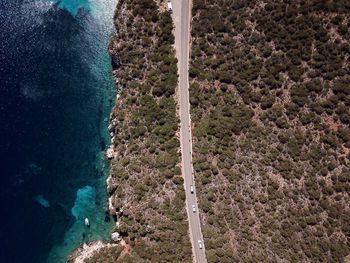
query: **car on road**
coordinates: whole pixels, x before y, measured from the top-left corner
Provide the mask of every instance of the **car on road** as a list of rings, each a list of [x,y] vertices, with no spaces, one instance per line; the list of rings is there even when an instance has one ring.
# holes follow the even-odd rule
[[[196,208],[195,205],[192,205],[192,210],[194,214],[196,212]]]
[[[198,240],[198,245],[201,250],[203,246],[202,244],[202,241],[200,240]]]
[[[171,15],[173,10],[172,8],[172,4],[171,0],[168,0],[168,10]]]
[[[192,185],[190,185],[190,191],[193,195],[194,191],[194,186]]]

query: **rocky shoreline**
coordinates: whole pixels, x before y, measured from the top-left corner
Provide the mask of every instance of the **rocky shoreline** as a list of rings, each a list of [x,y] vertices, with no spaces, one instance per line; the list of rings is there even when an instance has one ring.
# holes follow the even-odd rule
[[[86,259],[88,259],[103,249],[108,248],[115,247],[118,245],[116,244],[104,243],[104,242],[97,240],[99,241],[94,241],[87,243],[85,243],[71,253],[68,257],[68,262],[71,263],[84,263]]]
[[[112,165],[107,181],[107,190],[110,195],[108,202],[108,213],[114,218],[116,225],[111,237],[113,244],[97,241],[84,245],[73,252],[68,262],[108,262],[112,259],[116,262],[124,261],[137,262],[192,262],[192,256],[185,210],[185,196],[181,174],[179,148],[180,144],[176,135],[178,131],[178,119],[176,112],[177,61],[175,57],[172,19],[166,7],[166,1],[142,0],[119,0],[114,18],[117,34],[111,37],[108,49],[112,59],[113,77],[117,85],[116,105],[112,110],[108,127],[111,138],[111,144],[105,155]]]

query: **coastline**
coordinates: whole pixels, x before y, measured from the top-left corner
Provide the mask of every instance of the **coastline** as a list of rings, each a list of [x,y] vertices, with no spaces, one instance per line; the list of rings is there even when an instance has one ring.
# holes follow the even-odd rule
[[[117,253],[116,262],[127,260],[134,262],[176,262],[192,262],[191,246],[189,241],[185,205],[185,196],[180,166],[180,146],[177,136],[179,130],[176,109],[175,91],[177,86],[177,61],[175,57],[173,29],[172,19],[165,5],[152,0],[143,1],[137,0],[129,1],[119,0],[114,17],[114,23],[118,33],[111,37],[108,49],[112,60],[113,78],[117,85],[116,105],[111,111],[108,129],[111,137],[111,144],[105,153],[106,159],[110,160],[111,167],[107,182],[107,190],[110,196],[108,202],[109,214],[117,222],[111,234],[118,237],[114,243],[119,244],[109,248],[111,244],[103,243],[89,260],[96,256],[101,260],[110,258],[110,253]],[[86,252],[80,247],[79,253],[90,255],[86,246]],[[79,262],[70,257],[72,262]],[[153,32],[157,32],[155,38]]]
[[[116,0],[81,0],[77,1],[61,0],[62,6],[55,5],[55,1],[37,0],[31,1],[5,0],[1,7],[1,55],[2,111],[3,115],[1,132],[2,146],[1,198],[2,204],[1,232],[2,238],[0,257],[2,262],[55,263],[64,263],[69,252],[83,242],[95,239],[109,239],[109,227],[112,222],[105,222],[105,211],[108,197],[105,180],[108,174],[104,172],[106,162],[101,158],[110,140],[107,128],[107,122],[114,96],[114,84],[111,74],[110,58],[106,50],[110,33],[114,30],[112,23],[105,22],[112,20]],[[84,217],[89,217],[91,226],[88,230],[84,224]],[[34,243],[22,237],[35,237]],[[91,8],[80,8],[89,4]]]
[[[339,72],[327,72],[328,68],[310,72],[305,68],[297,68],[298,60],[310,60],[315,54],[306,54],[317,50],[325,65],[331,61],[320,53],[327,53],[328,47],[339,48],[339,54],[348,52],[348,46],[340,46],[341,40],[329,43],[325,29],[309,27],[317,36],[314,40],[312,34],[299,35],[303,29],[296,30],[293,42],[302,43],[311,36],[308,49],[303,49],[304,56],[291,49],[266,21],[271,14],[280,23],[310,26],[299,20],[300,14],[294,10],[287,10],[289,21],[270,11],[280,8],[285,9],[284,3],[268,6],[258,6],[252,11],[249,6],[236,6],[230,19],[224,6],[218,6],[221,21],[216,21],[215,13],[209,12],[206,5],[197,1],[193,9],[198,12],[194,17],[192,59],[189,72],[191,78],[190,93],[194,132],[194,165],[204,225],[204,239],[208,247],[207,254],[209,262],[230,262],[241,258],[251,260],[255,258],[305,261],[313,257],[315,261],[349,260],[346,236],[348,231],[346,219],[349,209],[347,196],[349,172],[347,168],[349,151],[349,114],[345,106],[349,105],[345,83],[349,78],[343,65],[335,65]],[[109,212],[117,220],[115,229],[120,245],[94,244],[87,246],[87,262],[95,262],[93,258],[110,259],[113,252],[115,262],[191,262],[184,225],[182,180],[179,175],[179,161],[172,150],[179,148],[176,135],[178,131],[178,117],[173,115],[176,102],[172,88],[174,83],[164,81],[168,75],[172,75],[173,55],[171,34],[162,35],[162,26],[167,28],[169,21],[165,9],[151,1],[120,1],[115,18],[118,35],[112,37],[109,48],[114,67],[113,76],[123,86],[110,116],[109,130],[112,143],[106,153],[106,158],[112,162],[107,182]],[[241,34],[230,42],[224,34],[230,27]],[[318,23],[339,24],[340,16],[330,22],[318,15]],[[251,26],[256,23],[261,31],[251,35]],[[331,224],[336,225],[341,235],[335,238]],[[273,46],[257,44],[272,39],[276,42]],[[213,37],[206,27],[213,26],[212,32],[220,34]],[[216,49],[203,45],[208,39]],[[209,15],[214,25],[204,24]],[[210,61],[214,52],[220,59]],[[265,69],[265,78],[261,79],[261,68]],[[318,252],[326,249],[328,256]],[[340,31],[346,34],[346,28],[340,27]],[[169,90],[160,83],[172,86]],[[315,79],[316,73],[324,80]],[[284,71],[283,79],[277,76]],[[241,12],[246,12],[246,16],[240,17]],[[276,45],[283,49],[276,52]],[[310,43],[317,41],[318,47]],[[219,24],[226,19],[226,25]],[[311,69],[314,61],[309,61]]]
[[[66,229],[61,241],[55,243],[51,249],[47,259],[48,263],[57,263],[66,262],[67,255],[70,255],[71,251],[82,243],[88,243],[89,244],[95,240],[102,240],[103,243],[110,240],[110,233],[113,226],[112,221],[106,212],[108,208],[108,194],[105,190],[106,186],[106,179],[110,170],[108,160],[106,160],[104,155],[109,143],[110,138],[107,126],[109,113],[113,105],[113,99],[115,96],[115,83],[111,75],[112,68],[110,62],[110,58],[106,50],[110,35],[115,29],[106,23],[112,19],[113,13],[109,9],[115,7],[117,1],[112,0],[102,3],[91,1],[88,13],[85,9],[80,8],[76,18],[82,20],[82,25],[87,33],[87,42],[91,49],[91,53],[87,67],[89,72],[95,81],[92,88],[96,94],[95,100],[97,105],[90,105],[96,113],[95,121],[88,125],[94,125],[97,132],[94,141],[90,141],[91,148],[89,154],[93,154],[93,160],[90,164],[84,163],[79,176],[85,177],[84,172],[86,167],[91,167],[90,180],[83,180],[77,187],[72,207],[68,208],[68,212],[72,215],[73,219],[70,227]],[[90,220],[90,226],[88,229],[84,224],[84,220],[87,216]],[[83,59],[86,59],[87,53],[85,50],[81,55]],[[68,10],[74,17],[74,11]],[[80,15],[86,11],[86,17]],[[96,26],[90,29],[92,25]],[[98,43],[94,42],[98,39]]]

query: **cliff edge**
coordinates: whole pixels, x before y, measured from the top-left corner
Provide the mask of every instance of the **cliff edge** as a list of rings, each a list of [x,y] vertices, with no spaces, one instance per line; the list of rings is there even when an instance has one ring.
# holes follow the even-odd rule
[[[192,262],[192,256],[188,233],[188,226],[185,207],[185,195],[180,166],[180,145],[178,137],[178,118],[176,114],[176,106],[175,92],[177,85],[177,62],[173,48],[174,40],[172,19],[166,7],[167,1],[139,0],[119,1],[114,19],[117,32],[111,39],[109,46],[114,68],[113,73],[118,85],[119,90],[115,106],[111,114],[109,130],[112,137],[112,143],[107,156],[111,161],[111,171],[108,180],[108,190],[110,194],[109,205],[109,213],[115,217],[117,223],[115,229],[129,248],[129,252],[123,257],[123,261],[138,262]]]

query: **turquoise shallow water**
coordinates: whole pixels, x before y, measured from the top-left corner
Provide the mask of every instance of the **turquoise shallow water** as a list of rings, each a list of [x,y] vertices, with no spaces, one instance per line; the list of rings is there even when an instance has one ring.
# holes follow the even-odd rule
[[[95,239],[108,239],[110,230],[115,222],[105,222],[105,211],[107,203],[106,178],[109,168],[103,157],[103,153],[110,142],[107,126],[109,114],[115,98],[115,88],[111,74],[111,63],[107,51],[108,37],[113,31],[112,19],[117,0],[64,1],[34,0],[0,0],[0,127],[0,178],[0,214],[0,262],[11,263],[59,263],[66,262],[66,257],[70,251],[84,242]],[[89,217],[91,225],[89,229],[84,226],[84,217]]]
[[[77,190],[74,205],[71,209],[71,213],[75,219],[73,225],[66,231],[63,242],[54,246],[51,250],[48,259],[48,263],[58,263],[63,261],[72,249],[89,240],[98,240],[96,239],[108,240],[111,229],[114,223],[106,224],[105,219],[105,215],[107,196],[105,180],[108,172],[108,166],[104,159],[103,152],[101,152],[100,145],[96,145],[96,152],[97,158],[95,162],[96,171],[101,171],[104,175],[96,180],[93,185],[85,185]],[[106,118],[108,118],[111,107],[110,103],[114,93],[110,87],[115,87],[111,77],[111,67],[110,58],[106,49],[108,41],[109,35],[112,31],[112,16],[116,1],[100,0],[65,0],[63,1],[57,1],[59,8],[69,11],[73,16],[77,15],[78,11],[84,9],[97,21],[101,30],[100,34],[89,33],[87,37],[96,55],[93,61],[87,63],[91,73],[98,79],[97,85],[107,86],[105,90],[97,94],[101,102],[101,116],[104,116],[103,124],[99,122],[101,134],[105,141],[109,141],[109,135],[107,131],[107,125]],[[89,219],[91,227],[87,228],[83,223],[85,218]],[[86,54],[81,54],[84,58]],[[84,238],[81,234],[84,233]]]
[[[50,2],[57,4],[58,7],[62,9],[64,9],[68,11],[74,16],[78,13],[79,9],[83,8],[87,10],[91,11],[91,5],[90,1],[86,0],[62,0],[64,1],[59,0],[55,0]]]

